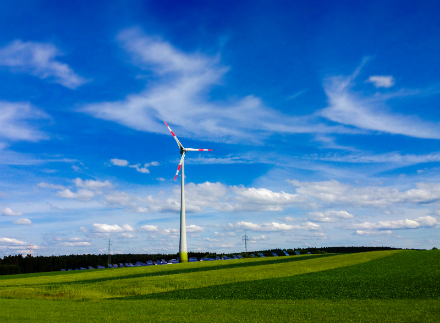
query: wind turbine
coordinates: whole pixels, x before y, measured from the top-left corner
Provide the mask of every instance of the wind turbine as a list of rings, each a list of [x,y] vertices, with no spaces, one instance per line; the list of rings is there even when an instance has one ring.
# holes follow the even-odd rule
[[[182,155],[174,180],[175,181],[181,168],[182,171],[181,176],[181,201],[180,224],[180,232],[179,253],[180,263],[188,262],[187,248],[186,235],[186,230],[185,207],[184,182],[184,161],[185,153],[189,151],[212,151],[212,149],[204,149],[184,148],[174,133],[164,120],[165,125],[166,125],[176,141],[178,145],[180,150],[180,154]]]

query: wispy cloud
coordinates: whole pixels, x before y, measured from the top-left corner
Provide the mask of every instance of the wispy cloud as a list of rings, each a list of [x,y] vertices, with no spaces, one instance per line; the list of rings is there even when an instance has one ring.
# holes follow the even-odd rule
[[[371,155],[373,154],[363,154],[361,153],[344,155],[340,154],[334,154],[321,156],[305,157],[307,159],[314,159],[326,161],[342,162],[351,163],[389,163],[402,166],[407,165],[413,165],[421,163],[434,162],[440,162],[440,153],[433,153],[421,155],[410,154],[402,155],[397,152],[391,152],[389,153]]]
[[[0,49],[0,66],[5,66],[10,68],[15,71],[27,73],[43,79],[47,79],[60,84],[68,88],[74,89],[88,81],[77,74],[66,64],[59,62],[56,58],[62,54],[57,47],[50,43],[24,42],[20,40],[16,40],[7,46]]]
[[[417,188],[403,191],[387,187],[354,187],[348,184],[341,183],[335,180],[319,182],[300,182],[296,180],[287,180],[288,182],[297,187],[296,192],[300,194],[315,198],[321,201],[329,203],[342,204],[361,206],[368,206],[383,207],[392,204],[412,203],[410,204],[433,203],[440,200],[440,184],[434,183],[416,183]]]
[[[9,245],[26,245],[27,243],[23,241],[18,240],[14,238],[10,238],[2,237],[4,238],[0,238],[0,244]]]
[[[148,168],[148,167],[153,166],[159,166],[159,163],[156,161],[154,161],[150,163],[145,163],[142,168],[140,163],[133,165],[129,165],[129,161],[115,158],[110,160],[113,165],[124,167],[127,166],[131,168],[135,168],[137,172],[143,173],[146,174],[150,173],[150,171]]]
[[[120,166],[124,167],[128,165],[130,163],[126,160],[124,160],[115,158],[110,160],[113,165]]]
[[[310,212],[308,215],[309,220],[319,222],[334,222],[339,221],[343,219],[349,219],[354,217],[354,215],[349,213],[345,211],[340,211],[328,210],[330,211],[320,212]]]
[[[258,231],[269,232],[299,230],[320,230],[321,228],[320,226],[314,223],[310,222],[305,223],[302,225],[289,225],[275,222],[258,224],[250,222],[241,221],[235,225],[229,224],[229,229],[241,230]]]
[[[114,186],[107,180],[103,182],[102,182],[94,180],[83,180],[79,178],[76,178],[74,181],[77,187],[81,187],[83,188],[90,189],[94,190],[104,188],[111,188]]]
[[[95,196],[94,192],[87,189],[80,189],[76,192],[72,192],[69,188],[59,192],[56,194],[60,197],[68,199],[76,199],[84,202],[89,201]]]
[[[404,219],[406,220],[386,221],[380,221],[376,223],[365,222],[360,224],[353,225],[350,227],[356,229],[375,230],[379,230],[402,229],[417,229],[423,227],[440,227],[440,222],[435,218],[431,216],[426,216],[422,217],[419,217],[414,220]]]
[[[167,134],[167,130],[161,120],[168,120],[179,136],[221,142],[238,142],[244,140],[248,143],[258,143],[264,138],[277,133],[354,132],[342,126],[329,126],[319,123],[317,116],[295,117],[285,115],[265,105],[260,98],[250,95],[240,98],[227,100],[223,102],[211,102],[206,95],[214,85],[219,85],[224,74],[228,71],[227,67],[221,65],[219,54],[212,57],[198,53],[186,53],[181,51],[162,39],[147,36],[137,29],[129,29],[120,33],[118,39],[123,47],[131,56],[134,62],[139,68],[151,71],[158,77],[156,81],[148,84],[148,88],[136,94],[130,94],[123,101],[95,103],[84,106],[81,111],[101,119],[113,121],[136,130]]]
[[[54,189],[62,190],[66,188],[65,187],[61,185],[50,184],[48,183],[42,182],[37,185],[37,186],[41,188],[45,188]]]
[[[1,211],[2,215],[9,216],[19,216],[23,214],[20,212],[15,212],[10,208],[6,208],[2,210]]]
[[[392,87],[395,83],[395,81],[393,77],[391,76],[370,76],[366,82],[373,83],[373,84],[376,88],[383,87],[387,88]]]
[[[440,125],[432,122],[422,120],[416,116],[407,116],[391,112],[385,101],[387,97],[376,96],[372,97],[367,97],[355,92],[350,91],[358,71],[354,75],[347,77],[340,76],[328,78],[324,84],[324,89],[328,99],[328,107],[319,112],[320,115],[335,122],[368,130],[397,134],[419,138],[423,138],[440,139]]]
[[[32,224],[31,220],[24,218],[26,219],[20,219],[12,222],[15,224],[20,225],[28,225]]]
[[[391,230],[377,231],[370,231],[360,230],[356,230],[354,234],[356,235],[365,236],[374,236],[387,235],[391,235],[392,233],[392,231]]]
[[[49,137],[44,133],[36,129],[29,121],[34,119],[48,119],[49,117],[46,113],[34,107],[29,103],[24,102],[16,103],[0,101],[0,138],[10,140],[39,141]]]

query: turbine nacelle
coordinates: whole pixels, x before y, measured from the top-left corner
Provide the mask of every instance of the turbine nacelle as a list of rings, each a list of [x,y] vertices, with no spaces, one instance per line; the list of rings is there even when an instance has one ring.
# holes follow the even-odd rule
[[[188,148],[184,148],[177,137],[165,121],[164,120],[165,125],[166,125],[176,141],[178,145],[180,150],[180,154],[182,155],[174,180],[176,180],[182,164],[185,156],[185,153],[189,151],[214,151],[211,149],[200,149]]]

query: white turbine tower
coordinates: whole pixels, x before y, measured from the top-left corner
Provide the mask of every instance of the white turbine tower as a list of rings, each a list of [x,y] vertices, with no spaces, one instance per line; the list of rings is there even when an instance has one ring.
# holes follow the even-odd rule
[[[176,180],[180,169],[182,170],[181,177],[181,202],[180,225],[180,234],[179,253],[180,263],[188,262],[187,248],[186,235],[186,230],[185,207],[184,182],[184,161],[185,153],[189,151],[212,151],[212,149],[204,149],[184,148],[174,133],[165,121],[164,122],[173,136],[176,141],[178,145],[180,150],[180,154],[182,155],[174,180]]]

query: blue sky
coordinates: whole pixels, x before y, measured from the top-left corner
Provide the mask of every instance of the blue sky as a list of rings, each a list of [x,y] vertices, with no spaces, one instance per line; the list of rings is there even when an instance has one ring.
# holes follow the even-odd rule
[[[181,183],[172,181],[180,158],[178,147],[163,122],[167,121],[185,147],[210,148],[213,152],[188,153],[185,161],[188,251],[238,252],[244,249],[242,238],[245,232],[250,238],[249,250],[316,246],[389,246],[407,248],[432,248],[440,243],[440,149],[440,80],[440,24],[437,16],[440,4],[434,1],[337,1],[315,2],[293,1],[81,1],[1,1],[0,14],[0,255],[27,253],[30,243],[38,255],[106,253],[106,240],[113,239],[113,253],[177,253]]]

